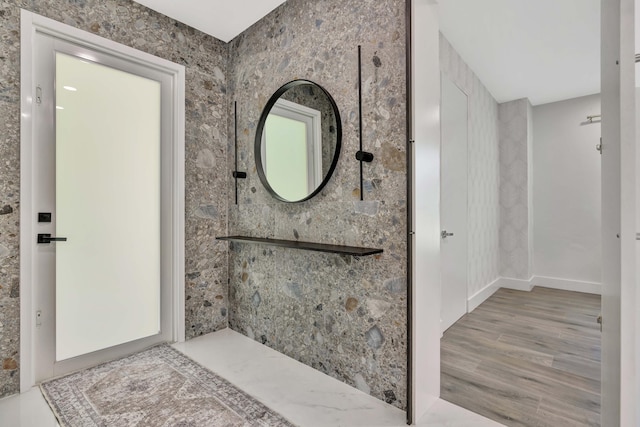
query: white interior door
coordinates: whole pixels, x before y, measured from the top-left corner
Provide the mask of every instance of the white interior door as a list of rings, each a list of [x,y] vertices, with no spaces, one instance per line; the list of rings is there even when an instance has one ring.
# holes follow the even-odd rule
[[[446,76],[442,75],[441,82],[441,212],[442,236],[441,245],[442,267],[442,288],[441,325],[443,333],[467,312],[467,176],[468,100],[466,94],[462,91]]]
[[[34,73],[37,100],[34,106],[34,176],[33,180],[34,234],[34,271],[36,322],[34,346],[36,382],[138,350],[153,344],[174,340],[172,301],[171,222],[171,191],[162,191],[170,184],[172,119],[172,80],[166,73],[67,42],[48,35],[37,34]]]

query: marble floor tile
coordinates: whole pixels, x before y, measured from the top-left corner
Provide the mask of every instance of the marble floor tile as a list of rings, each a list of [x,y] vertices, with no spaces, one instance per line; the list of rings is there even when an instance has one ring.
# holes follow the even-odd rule
[[[296,424],[303,427],[405,427],[405,413],[396,407],[387,404],[229,329],[172,345],[194,360],[226,379]],[[57,422],[40,392],[36,386],[28,392],[0,400],[0,426],[21,427],[58,427]],[[435,403],[429,412],[416,424],[420,426],[441,427],[494,427],[500,424],[441,400]]]
[[[483,417],[475,413],[440,399],[434,403],[427,414],[420,419],[416,425],[420,426],[439,427],[502,427],[503,425],[495,421]]]
[[[35,387],[27,392],[0,400],[0,426],[15,427],[59,427],[57,421],[41,393],[39,387]]]

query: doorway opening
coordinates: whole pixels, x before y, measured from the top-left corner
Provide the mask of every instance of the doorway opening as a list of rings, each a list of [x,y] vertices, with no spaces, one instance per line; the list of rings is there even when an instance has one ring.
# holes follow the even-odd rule
[[[441,343],[441,398],[508,425],[535,425],[543,422],[600,424],[600,371],[601,349],[599,324],[602,263],[600,172],[600,122],[587,117],[600,114],[599,4],[575,17],[575,8],[556,15],[552,23],[527,4],[497,11],[460,9],[448,2],[441,2],[440,62],[442,74],[469,93],[469,152],[468,262],[459,263],[459,269],[469,272],[465,297],[469,312],[444,333]],[[537,77],[526,73],[532,68],[545,75],[549,88],[567,78],[561,59],[527,41],[532,36],[538,40],[537,30],[530,28],[527,19],[535,28],[545,28],[557,51],[584,66],[574,74],[571,90],[567,82],[546,94]],[[509,19],[499,31],[507,31],[511,37],[480,41],[478,31],[494,36],[493,30],[476,25],[483,13]],[[444,298],[453,282],[445,275],[447,240],[440,245],[443,269],[441,318],[455,311]],[[447,93],[443,82],[441,114],[441,150],[443,160],[451,140],[445,131]],[[447,230],[445,209],[447,162],[441,162],[441,222]],[[580,43],[552,29],[572,27],[572,32],[581,33]],[[512,40],[517,40],[526,56],[513,50]],[[493,28],[503,25],[494,21]]]

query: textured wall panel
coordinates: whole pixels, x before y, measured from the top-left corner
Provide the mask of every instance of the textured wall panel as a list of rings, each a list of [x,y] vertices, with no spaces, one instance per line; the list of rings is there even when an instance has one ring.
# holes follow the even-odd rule
[[[404,1],[327,0],[314,2],[290,0],[233,41],[230,53],[230,101],[238,101],[240,171],[248,171],[248,179],[239,181],[239,206],[230,198],[229,230],[235,234],[384,248],[384,255],[359,259],[334,255],[234,243],[230,252],[230,327],[336,378],[401,408],[406,407],[406,179],[405,149],[406,129],[405,29]],[[283,84],[297,78],[309,79],[326,88],[336,100],[343,123],[343,149],[334,176],[319,195],[304,203],[288,204],[277,201],[266,192],[256,174],[254,156],[255,129],[263,107],[273,92]],[[364,148],[375,153],[375,162],[364,165],[364,202],[360,202],[359,165],[354,156],[358,148],[357,44],[363,45]]]
[[[500,246],[501,276],[511,278],[526,280],[530,280],[532,269],[532,221],[530,217],[532,190],[531,192],[530,155],[532,139],[530,121],[532,116],[530,103],[527,98],[499,104],[500,141]]]
[[[499,242],[500,215],[499,202],[499,192],[500,176],[498,146],[498,104],[486,88],[442,34],[440,35],[440,49],[441,71],[468,95],[469,104],[468,155],[468,283],[468,296],[471,296],[498,278],[500,257]]]

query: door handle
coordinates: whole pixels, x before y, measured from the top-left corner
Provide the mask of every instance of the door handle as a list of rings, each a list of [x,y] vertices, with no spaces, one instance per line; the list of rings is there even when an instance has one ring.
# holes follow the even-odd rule
[[[450,233],[445,230],[442,230],[441,233],[441,237],[442,239],[446,239],[447,237],[454,236],[454,233]]]
[[[597,320],[596,320],[600,327],[600,332],[602,332],[603,322],[602,314],[600,314],[597,318]]]
[[[37,243],[40,244],[47,244],[52,242],[53,241],[67,241],[67,237],[51,237],[51,234],[38,234],[37,237]]]

